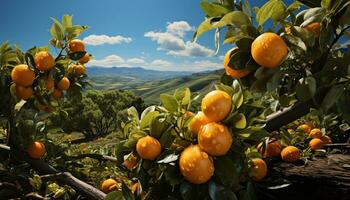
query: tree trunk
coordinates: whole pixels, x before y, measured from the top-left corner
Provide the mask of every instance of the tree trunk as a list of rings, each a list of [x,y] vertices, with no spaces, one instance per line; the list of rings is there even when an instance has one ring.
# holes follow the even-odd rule
[[[264,182],[257,184],[258,191],[260,199],[281,199],[286,200],[293,199],[324,200],[350,200],[350,155],[333,154],[328,156],[325,158],[316,158],[309,160],[306,164],[302,163],[297,163],[297,164],[282,162],[273,164],[268,174],[269,178]],[[289,182],[291,185],[281,188],[271,188],[271,184],[278,179],[283,179]]]

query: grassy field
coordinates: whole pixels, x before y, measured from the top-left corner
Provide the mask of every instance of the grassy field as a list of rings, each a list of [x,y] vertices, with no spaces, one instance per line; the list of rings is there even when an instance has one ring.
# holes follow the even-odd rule
[[[139,79],[133,77],[117,76],[94,76],[90,77],[91,83],[93,88],[96,89],[106,90],[113,89],[119,89],[130,90],[134,92],[138,95],[142,97],[146,103],[159,103],[159,95],[162,93],[173,93],[177,89],[186,87],[190,88],[192,92],[202,92],[211,89],[215,83],[219,80],[221,75],[224,72],[220,71],[215,71],[202,73],[198,73],[187,76],[178,77],[169,79],[153,80],[152,81]]]

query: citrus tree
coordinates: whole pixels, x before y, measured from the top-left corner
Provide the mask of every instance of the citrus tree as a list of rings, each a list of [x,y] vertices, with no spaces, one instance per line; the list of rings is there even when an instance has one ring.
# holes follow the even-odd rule
[[[174,95],[164,94],[160,95],[161,105],[149,107],[139,114],[134,107],[128,110],[129,120],[123,124],[125,140],[119,144],[118,151],[125,158],[119,163],[128,171],[133,183],[131,190],[123,184],[119,189],[110,179],[102,186],[105,192],[110,192],[107,199],[255,199],[255,184],[265,179],[268,172],[266,160],[277,157],[286,162],[296,162],[318,150],[331,141],[324,131],[313,127],[309,124],[304,124],[293,130],[277,132],[272,132],[304,115],[313,107],[318,115],[325,116],[331,113],[349,122],[349,108],[347,103],[350,97],[349,78],[350,53],[344,38],[349,35],[350,21],[350,2],[346,0],[333,1],[329,0],[318,1],[314,0],[293,1],[289,6],[281,0],[269,0],[261,7],[251,8],[248,1],[219,0],[221,1],[203,1],[200,5],[206,16],[204,21],[199,25],[194,36],[194,41],[206,31],[215,30],[216,47],[219,48],[220,36],[224,31],[224,43],[234,47],[226,53],[223,61],[224,73],[219,84],[208,94],[194,95],[186,88],[177,90]],[[284,110],[274,115],[279,110]]]
[[[37,175],[33,177],[33,167],[39,174],[52,174],[45,178],[52,179],[60,172],[43,161],[50,161],[59,150],[47,137],[49,115],[68,114],[60,108],[60,102],[69,99],[80,99],[82,89],[87,85],[85,64],[89,61],[91,55],[87,53],[83,42],[76,38],[88,27],[72,24],[72,16],[64,15],[61,22],[53,18],[53,23],[50,29],[52,37],[50,41],[51,46],[34,47],[24,52],[18,46],[12,46],[7,42],[0,45],[0,117],[6,145],[1,145],[1,186],[0,199],[6,199],[14,197],[27,198],[39,198],[31,192],[47,187],[46,193],[56,198],[75,196],[75,191],[70,186],[60,187],[54,182],[41,180]],[[73,185],[81,182],[67,173],[64,178],[56,178],[67,185]],[[56,50],[57,55],[53,55],[49,50]],[[92,193],[94,188],[90,187]],[[80,189],[84,192],[84,188]]]

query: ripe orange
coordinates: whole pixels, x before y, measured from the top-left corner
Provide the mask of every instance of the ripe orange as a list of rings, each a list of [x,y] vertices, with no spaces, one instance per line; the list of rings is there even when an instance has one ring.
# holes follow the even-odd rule
[[[160,142],[156,139],[150,136],[146,136],[140,139],[139,139],[136,145],[136,150],[138,154],[139,154],[141,158],[149,160],[153,160],[157,158],[160,155],[161,151],[161,146]]]
[[[263,33],[254,40],[251,46],[251,54],[253,58],[257,63],[263,67],[272,68],[278,67],[287,55],[288,53],[288,48],[286,44],[282,38],[278,35],[274,33]]]
[[[191,183],[196,184],[201,184],[206,182],[213,176],[214,172],[214,166],[213,162],[209,156],[206,152],[202,151],[198,145],[192,145],[188,147],[180,154],[179,164],[180,170],[185,179]]]
[[[319,22],[315,22],[313,23],[312,23],[304,27],[305,29],[314,33],[315,35],[315,36],[319,37],[320,35],[321,24]]]
[[[137,163],[137,158],[136,156],[133,156],[129,157],[130,158],[124,160],[123,165],[124,166],[129,170],[131,171],[132,170],[136,167]]]
[[[117,188],[117,184],[118,184],[114,179],[110,178],[104,181],[103,182],[101,185],[101,189],[104,193],[108,193],[116,189]]]
[[[297,130],[298,130],[308,134],[311,132],[312,127],[308,124],[303,124],[299,126],[298,125]]]
[[[319,128],[315,128],[311,130],[309,134],[311,138],[317,138],[321,139],[323,134],[321,130]]]
[[[250,169],[250,170],[252,177],[255,181],[259,181],[266,177],[267,173],[267,166],[264,160],[260,158],[255,158],[253,159],[252,160],[252,165]]]
[[[62,91],[58,89],[54,89],[53,94],[52,92],[53,97],[57,100],[62,96]]]
[[[280,156],[281,150],[282,152],[282,147],[279,141],[275,140],[268,143],[265,148],[265,150],[263,153],[263,146],[262,148],[263,143],[260,143],[257,148],[260,154],[268,158],[273,157],[275,157]]]
[[[81,75],[85,73],[86,71],[86,69],[84,65],[78,64],[80,65],[75,65],[74,69],[77,75]]]
[[[201,106],[201,108],[203,112],[207,117],[210,121],[217,122],[218,122],[226,118],[229,113],[230,113],[232,105],[232,100],[230,95],[223,91],[219,90],[215,90],[210,92],[202,99]]]
[[[53,68],[55,64],[55,60],[54,59],[50,53],[46,51],[41,51],[37,53],[36,52],[34,59],[35,64],[37,69],[41,71],[46,72]]]
[[[318,138],[316,138],[312,139],[309,143],[310,149],[314,151],[318,149],[321,149],[322,148],[324,144],[322,140]]]
[[[249,71],[245,70],[237,70],[233,69],[228,65],[230,61],[231,54],[232,52],[235,48],[234,48],[230,50],[225,54],[225,55],[223,63],[224,67],[225,70],[227,74],[234,78],[240,78],[244,77],[250,73]]]
[[[332,144],[332,141],[330,137],[326,135],[321,138],[321,140],[322,140],[324,144]]]
[[[85,47],[84,43],[80,40],[79,39],[75,39],[70,41],[68,46],[69,50],[69,51],[74,52],[78,52],[85,51]]]
[[[33,95],[33,91],[32,87],[25,87],[18,85],[16,85],[16,96],[21,99],[26,100],[32,97]]]
[[[35,159],[39,159],[43,157],[44,156],[46,152],[45,145],[43,143],[39,142],[32,142],[27,148],[27,152],[30,157]]]
[[[18,85],[22,86],[27,87],[32,85],[35,79],[35,74],[28,66],[24,64],[20,64],[20,65],[15,66],[11,72],[11,75],[12,81]]]
[[[225,126],[221,124],[215,122],[211,122],[203,126],[198,135],[198,143],[201,149],[202,149],[210,155],[215,156],[221,156],[226,154],[229,150],[232,144],[233,140],[232,136],[228,128]]]
[[[46,90],[51,91],[54,87],[54,80],[52,76],[50,76],[46,78],[44,77],[41,78],[43,81],[44,79],[45,85]]]
[[[63,77],[58,83],[57,85],[58,89],[63,90],[67,90],[69,88],[70,84],[70,82],[68,78],[67,77]]]
[[[192,119],[190,123],[189,124],[189,129],[193,134],[198,135],[199,132],[202,127],[203,126],[208,123],[210,122],[210,121],[203,112],[199,111]]]
[[[282,150],[281,155],[282,160],[286,161],[287,162],[294,162],[300,159],[301,155],[300,151],[297,147],[293,146],[288,146],[286,147]]]
[[[79,62],[82,64],[88,63],[90,59],[90,56],[87,52],[83,57],[79,59]]]

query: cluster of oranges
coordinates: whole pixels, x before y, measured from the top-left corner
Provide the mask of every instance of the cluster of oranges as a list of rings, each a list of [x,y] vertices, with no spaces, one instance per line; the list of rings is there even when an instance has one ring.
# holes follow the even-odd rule
[[[325,144],[330,144],[332,143],[332,139],[328,136],[323,133],[320,128],[316,128],[312,126],[314,125],[308,124],[303,124],[299,126],[298,125],[297,131],[300,131],[304,133],[308,134],[311,139],[309,143],[309,145],[310,149],[314,151],[318,149],[322,149]],[[290,133],[294,133],[292,129],[288,129],[289,134]]]
[[[286,57],[288,53],[288,47],[282,38],[278,35],[274,33],[268,32],[260,35],[252,42],[251,47],[251,55],[255,62],[261,66],[267,68],[275,68],[279,66],[283,62]],[[224,59],[224,67],[227,74],[234,78],[241,78],[247,76],[251,71],[244,69],[240,70],[231,68],[229,65],[233,52],[239,48],[233,48],[226,53]],[[321,24],[317,22],[308,25],[303,28],[311,32],[318,37],[320,34],[320,30]],[[286,34],[290,34],[291,31],[289,26],[285,31]]]
[[[58,99],[62,96],[62,91],[69,89],[70,85],[70,80],[65,76],[55,83],[54,78],[50,74],[50,70],[54,68],[56,63],[52,55],[47,51],[38,51],[34,56],[35,69],[39,72],[37,73],[26,64],[21,64],[17,65],[12,69],[11,74],[11,78],[14,83],[15,91],[16,96],[20,99],[26,100],[30,99],[33,95],[33,84],[36,78],[40,77],[44,84],[44,87],[47,91],[52,93],[53,98]],[[78,75],[84,74],[86,70],[83,64],[87,63],[90,59],[90,55],[87,53],[79,60],[79,64],[72,64],[68,69],[67,76],[74,71]],[[85,47],[82,41],[77,39],[71,40],[68,46],[69,52],[78,52],[85,51]]]

